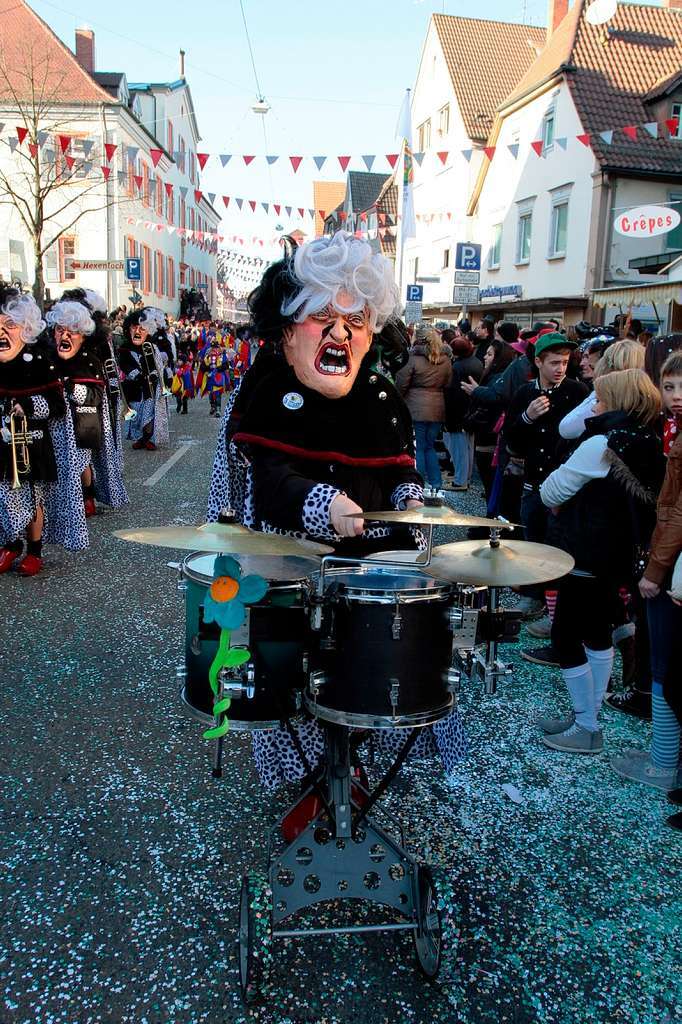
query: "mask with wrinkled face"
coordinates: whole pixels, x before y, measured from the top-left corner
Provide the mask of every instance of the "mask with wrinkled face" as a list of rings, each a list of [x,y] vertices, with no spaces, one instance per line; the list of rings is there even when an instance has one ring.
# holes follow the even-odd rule
[[[21,325],[16,324],[10,317],[5,314],[0,314],[0,363],[5,362],[9,362],[15,358],[24,348],[25,344]]]
[[[331,304],[308,317],[302,323],[293,325],[285,331],[283,349],[285,357],[301,384],[331,399],[345,397],[353,387],[361,364],[371,345],[372,337],[366,309],[351,313],[343,313]],[[349,297],[340,295],[342,301]]]
[[[63,360],[69,360],[75,357],[81,349],[84,341],[84,335],[76,332],[57,323],[54,328],[57,356]]]
[[[131,326],[131,339],[134,346],[140,346],[146,341],[149,335],[149,331],[141,324],[139,323]]]

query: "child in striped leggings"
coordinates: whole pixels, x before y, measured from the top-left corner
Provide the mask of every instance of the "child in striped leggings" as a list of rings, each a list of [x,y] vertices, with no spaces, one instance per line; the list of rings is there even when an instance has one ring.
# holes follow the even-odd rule
[[[682,351],[675,351],[668,357],[661,370],[661,387],[665,417],[664,428],[664,441],[668,462],[665,479],[659,498],[657,510],[657,525],[652,538],[649,561],[639,586],[642,597],[646,598],[651,645],[653,738],[650,751],[628,751],[612,760],[612,767],[623,776],[671,793],[671,801],[682,804],[682,796],[677,788],[682,781],[678,774],[682,765],[682,668],[679,661],[680,639],[682,632],[682,607],[672,599],[668,592],[675,563],[682,549]],[[673,828],[682,829],[682,815],[676,814],[668,822]]]

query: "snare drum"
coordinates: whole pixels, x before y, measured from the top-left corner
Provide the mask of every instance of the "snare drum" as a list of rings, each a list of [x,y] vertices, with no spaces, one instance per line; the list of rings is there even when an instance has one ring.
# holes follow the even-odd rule
[[[427,726],[449,715],[453,705],[449,673],[452,664],[453,648],[449,611],[453,586],[425,575],[410,566],[397,568],[378,564],[374,567],[333,569],[326,573],[322,623],[311,650],[311,671],[305,698],[306,706],[315,717],[352,727],[379,729]]]
[[[256,574],[268,579],[269,589],[263,600],[246,608],[246,619],[241,629],[232,632],[230,645],[247,647],[252,657],[239,671],[242,675],[230,685],[231,704],[227,716],[232,731],[251,731],[277,728],[283,718],[296,715],[305,679],[304,670],[309,631],[306,609],[310,575],[320,567],[317,559],[244,555],[238,558],[244,576]],[[208,680],[209,668],[217,651],[220,629],[215,623],[207,624],[203,621],[203,600],[213,580],[215,555],[198,553],[187,556],[181,567],[186,599],[186,657],[181,698],[190,715],[207,726],[214,723],[212,711],[214,696]]]

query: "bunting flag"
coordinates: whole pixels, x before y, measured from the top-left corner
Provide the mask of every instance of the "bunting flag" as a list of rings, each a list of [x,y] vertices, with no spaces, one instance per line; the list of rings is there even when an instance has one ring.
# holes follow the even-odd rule
[[[544,144],[543,140],[536,140],[531,142],[531,147],[535,152],[538,157],[542,157],[543,153]]]
[[[230,197],[226,196],[222,197],[225,208],[227,209],[229,205],[230,199]]]
[[[368,172],[370,173],[375,160],[375,156],[371,155],[363,155],[362,158]]]
[[[291,163],[294,174],[298,171],[300,165],[304,157],[298,156],[290,156],[289,159]]]
[[[166,195],[170,198],[171,198],[173,191],[173,184],[169,182],[166,182],[164,188],[165,186]]]
[[[196,204],[200,203],[203,197],[203,193],[201,190],[195,189],[194,192],[194,196]]]
[[[269,166],[275,165],[273,164],[276,163],[279,158],[279,156],[275,155],[268,155],[267,157],[266,155],[266,160]]]
[[[665,120],[664,122],[671,136],[676,136],[679,128],[679,118],[673,118]]]
[[[399,158],[399,154],[387,154],[386,159],[392,169],[394,169]]]
[[[291,217],[291,215],[293,207],[289,206],[285,206],[285,210],[287,217]]]
[[[207,162],[209,158],[209,154],[203,153],[199,153],[197,152],[196,156],[201,170],[203,171]]]
[[[320,171],[328,158],[325,156],[313,156],[313,160],[316,165],[318,171]]]
[[[73,169],[75,162],[75,157],[68,154],[64,154],[64,159],[70,171]]]
[[[625,135],[633,141],[637,141],[637,128],[634,124],[630,126],[625,126],[621,129]]]
[[[31,142],[27,145],[31,156],[34,160],[37,155],[38,151],[38,144]]]
[[[134,163],[137,158],[139,151],[139,147],[133,146],[126,146],[126,154],[129,162]]]
[[[416,152],[412,154],[413,158],[417,163],[419,167],[421,167],[425,156],[425,152]]]
[[[591,144],[590,135],[586,133],[584,133],[576,136],[577,140],[583,144],[587,148],[591,148]]]
[[[339,156],[337,158],[343,172],[345,172],[351,160],[351,156]]]
[[[179,189],[181,196],[182,199],[186,199],[188,192],[188,187],[186,186],[180,186]]]
[[[255,200],[249,200],[248,202],[250,207],[251,207],[252,212],[255,212],[256,207],[257,203]]]
[[[496,151],[496,147],[483,147],[483,151],[488,160],[492,161]]]
[[[83,162],[81,169],[86,176],[89,174],[93,167],[92,161]]]
[[[84,139],[82,141],[82,145],[83,155],[86,161],[88,159],[92,150],[94,146],[94,140]]]
[[[231,159],[232,154],[220,154],[220,161],[223,168],[225,168]]]
[[[24,140],[25,140],[28,134],[28,129],[24,127],[17,127],[16,129],[18,140],[19,145],[23,144]]]
[[[115,153],[117,148],[117,144],[111,143],[105,143],[104,146],[106,162],[110,163]]]
[[[9,146],[12,153],[14,153],[19,145],[19,140],[13,137],[11,137],[8,141]]]
[[[243,160],[245,165],[247,166],[255,159],[255,155],[243,155]]]
[[[65,153],[69,147],[71,142],[71,136],[63,135],[59,134],[58,139],[62,153]]]
[[[154,167],[156,168],[160,160],[163,155],[163,150],[159,148],[150,148],[149,153]]]
[[[659,127],[658,123],[654,121],[655,122],[649,122],[644,124],[643,127],[651,137],[655,139],[659,137]]]
[[[267,214],[269,210],[269,204],[265,202],[260,203]]]
[[[445,165],[446,162],[448,157],[449,153],[448,151],[440,151],[442,152],[437,152],[437,155],[440,160],[442,165]]]
[[[462,150],[462,155],[467,162],[470,162],[473,154],[473,149]]]
[[[37,136],[37,141],[39,146],[41,147],[46,143],[49,134],[45,131],[38,131]],[[0,124],[0,133],[4,126]]]
[[[243,199],[239,198],[236,198],[235,201],[236,205],[237,205],[239,210],[241,211],[243,203]]]
[[[125,171],[121,171],[117,173],[118,184],[121,186],[125,186],[127,179],[127,175]]]
[[[278,217],[280,215],[281,207],[281,205],[275,204],[273,204],[273,207]]]
[[[558,137],[554,139],[556,143],[559,148],[565,151],[567,148],[567,143],[568,141],[566,137]]]
[[[209,203],[213,206],[215,202],[216,197],[215,193],[210,192],[209,191],[208,196]]]
[[[520,147],[519,144],[512,144],[507,147],[514,160],[517,160]]]
[[[612,130],[608,131],[600,132],[600,138],[604,141],[606,145],[611,145],[613,140],[614,132]]]
[[[140,190],[142,189],[142,184],[143,180],[141,175],[133,175],[133,179],[139,191]]]
[[[101,169],[101,170],[106,181],[107,180],[108,180],[111,173],[111,169],[109,166],[103,165],[102,164]]]

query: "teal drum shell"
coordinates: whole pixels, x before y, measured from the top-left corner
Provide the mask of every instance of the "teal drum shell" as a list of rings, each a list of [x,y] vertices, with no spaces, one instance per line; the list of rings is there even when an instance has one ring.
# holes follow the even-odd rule
[[[450,714],[453,704],[449,675],[453,658],[453,636],[450,615],[453,585],[432,578],[412,567],[375,564],[361,569],[332,569],[325,577],[322,627],[311,652],[311,670],[304,705],[316,717],[345,726],[370,729],[418,728],[433,724]]]
[[[247,607],[245,625],[231,635],[231,646],[247,647],[251,654],[250,662],[243,667],[244,693],[233,697],[227,715],[232,731],[264,730],[278,728],[283,719],[297,715],[305,680],[305,668],[310,636],[307,609],[311,575],[319,569],[319,560],[313,558],[246,556],[238,557],[243,576],[260,575],[268,580],[269,589],[262,601]],[[182,562],[181,573],[185,589],[186,625],[185,676],[181,697],[186,710],[194,719],[207,726],[214,725],[212,710],[214,698],[208,679],[209,669],[217,651],[220,631],[215,623],[206,624],[203,619],[203,602],[213,579],[214,554],[194,553]],[[250,695],[246,694],[247,672]]]

